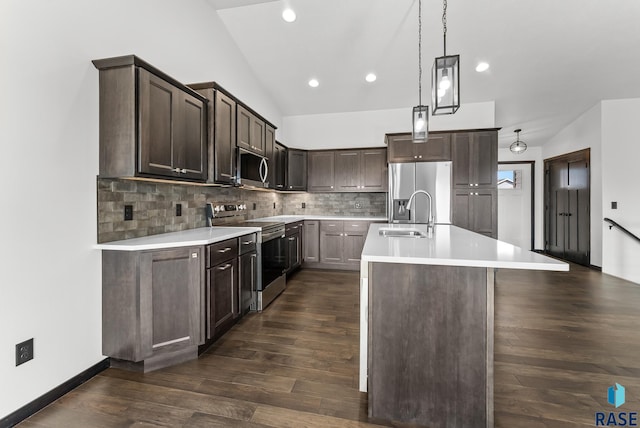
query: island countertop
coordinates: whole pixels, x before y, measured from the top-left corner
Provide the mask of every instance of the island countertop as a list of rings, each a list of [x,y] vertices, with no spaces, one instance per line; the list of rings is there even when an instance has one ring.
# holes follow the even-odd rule
[[[386,237],[379,234],[380,228],[409,228],[416,229],[426,234],[427,226],[423,224],[372,224],[369,230],[363,250],[361,260],[363,266],[367,263],[372,262],[480,267],[557,271],[569,271],[569,264],[521,248],[498,240],[451,225],[435,225],[433,235],[425,238],[401,237]]]

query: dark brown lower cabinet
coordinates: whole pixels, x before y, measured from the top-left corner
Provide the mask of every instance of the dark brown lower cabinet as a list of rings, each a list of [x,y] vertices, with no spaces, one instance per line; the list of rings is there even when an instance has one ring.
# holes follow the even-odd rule
[[[103,354],[110,357],[112,366],[146,372],[196,358],[198,345],[205,341],[201,334],[201,303],[203,262],[202,247],[187,247],[182,248],[148,251],[103,251],[102,292],[102,305],[103,329],[102,334]]]
[[[369,221],[338,220],[340,221],[319,221],[319,226],[315,226],[311,221],[306,235],[307,243],[305,247],[311,258],[305,253],[305,267],[318,268],[352,270],[359,270],[361,255],[370,223]],[[319,256],[314,259],[315,250]]]
[[[240,256],[239,261],[240,305],[240,312],[242,315],[246,313],[250,310],[256,291],[258,277],[257,262],[257,253],[254,251]]]
[[[457,226],[492,237],[497,240],[497,190],[493,189],[486,189],[464,190],[458,189],[454,190],[453,211],[453,216],[452,223]]]
[[[205,308],[206,330],[206,340],[214,340],[219,337],[231,327],[234,321],[240,314],[240,291],[238,279],[238,239],[234,238],[214,244],[208,245],[206,250],[207,258],[206,304]]]
[[[319,263],[319,250],[320,252],[319,243],[319,220],[312,221],[306,220],[304,223],[304,235],[303,256],[303,260],[306,265],[310,263]]]
[[[289,274],[300,267],[302,265],[303,257],[303,252],[302,248],[303,244],[304,226],[304,222],[300,221],[300,222],[293,223],[286,226],[285,239],[286,237],[287,258],[286,273]]]

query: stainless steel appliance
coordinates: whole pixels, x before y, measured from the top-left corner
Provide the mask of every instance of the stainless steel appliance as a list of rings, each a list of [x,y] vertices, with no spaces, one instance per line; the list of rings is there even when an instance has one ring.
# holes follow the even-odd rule
[[[236,181],[238,185],[260,188],[268,188],[269,184],[267,180],[269,164],[267,158],[256,154],[241,148],[238,148],[237,161],[237,176]]]
[[[258,264],[259,278],[256,289],[257,297],[256,303],[254,309],[261,311],[269,305],[286,287],[286,253],[285,224],[282,222],[268,222],[248,221],[224,226],[227,227],[257,227],[262,230],[258,234]]]
[[[428,192],[432,199],[433,218],[435,223],[444,224],[451,224],[451,191],[452,161],[442,162],[394,163],[389,163],[389,178],[388,217],[389,223],[420,223],[427,224],[429,216],[429,200],[426,195],[416,194],[409,208],[409,199],[414,192],[421,190]]]

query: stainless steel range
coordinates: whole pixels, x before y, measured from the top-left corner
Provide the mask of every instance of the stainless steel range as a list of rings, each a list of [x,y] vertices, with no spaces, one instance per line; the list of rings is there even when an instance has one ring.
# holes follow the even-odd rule
[[[257,241],[258,261],[258,279],[256,287],[256,302],[251,308],[262,312],[286,287],[286,255],[285,222],[243,221],[219,225],[223,227],[253,227],[260,228]],[[228,204],[216,206],[208,203],[206,209],[208,225],[215,225],[216,218],[223,217],[228,217],[241,214],[247,207],[243,204]]]

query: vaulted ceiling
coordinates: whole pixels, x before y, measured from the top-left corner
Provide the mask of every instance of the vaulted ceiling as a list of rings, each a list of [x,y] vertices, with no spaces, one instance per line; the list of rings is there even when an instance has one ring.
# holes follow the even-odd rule
[[[447,53],[461,55],[461,99],[463,103],[495,101],[496,125],[503,128],[500,134],[501,147],[514,141],[513,128],[523,128],[521,138],[531,145],[541,145],[599,100],[640,97],[640,0],[448,0],[447,25]],[[271,94],[285,116],[399,108],[409,108],[418,103],[418,0],[210,0],[258,78]],[[423,0],[423,96],[430,100],[430,72],[434,57],[442,55],[442,0]],[[298,19],[292,23],[285,23],[280,15],[286,6],[294,9]],[[490,69],[483,73],[475,72],[478,61],[488,61]],[[365,82],[364,77],[371,71],[378,76],[374,83]],[[320,85],[313,89],[306,84],[310,78],[318,78]]]

